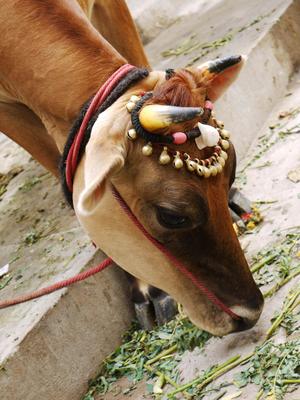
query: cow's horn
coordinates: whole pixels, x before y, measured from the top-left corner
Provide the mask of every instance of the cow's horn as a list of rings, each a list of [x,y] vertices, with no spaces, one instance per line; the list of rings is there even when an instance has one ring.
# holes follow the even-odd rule
[[[234,56],[229,56],[224,58],[220,58],[209,61],[203,64],[198,67],[200,70],[206,71],[205,70],[209,73],[214,75],[222,72],[228,68],[240,63],[240,62],[246,58],[245,56],[237,55],[232,55]]]
[[[170,126],[173,124],[180,123],[186,121],[191,120],[202,115],[204,111],[202,107],[185,107],[162,105],[149,105],[144,107],[141,111],[139,115],[139,120],[144,129],[151,132],[157,131]]]

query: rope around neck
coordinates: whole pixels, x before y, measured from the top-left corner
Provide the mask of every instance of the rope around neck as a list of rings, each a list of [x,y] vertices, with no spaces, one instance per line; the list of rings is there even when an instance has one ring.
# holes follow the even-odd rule
[[[127,90],[132,83],[148,75],[148,70],[140,70],[133,66],[125,64],[116,71],[104,84],[99,90],[91,101],[84,106],[84,112],[75,123],[69,137],[63,154],[61,166],[63,187],[69,203],[73,204],[72,200],[73,180],[74,175],[83,150],[89,139],[91,128],[100,112],[104,111],[104,106],[108,107],[121,95]],[[125,201],[115,187],[111,185],[113,195],[129,218],[142,233],[173,265],[179,271],[186,277],[217,307],[222,311],[226,313],[233,319],[241,319],[213,293],[160,243],[153,237],[149,233],[133,213]],[[99,265],[81,273],[71,278],[34,292],[11,300],[5,300],[0,302],[0,308],[4,308],[40,297],[84,279],[101,271],[112,264],[112,258],[107,258]],[[134,79],[129,79],[129,73],[134,72]],[[127,76],[126,86],[122,80],[126,80]]]

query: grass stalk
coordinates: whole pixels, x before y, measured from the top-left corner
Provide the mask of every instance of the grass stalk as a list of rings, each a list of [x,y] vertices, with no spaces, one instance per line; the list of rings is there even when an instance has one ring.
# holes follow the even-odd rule
[[[275,320],[274,322],[269,329],[266,334],[266,338],[265,341],[269,339],[270,338],[281,323],[284,318],[286,314],[292,310],[295,303],[300,294],[300,290],[295,291],[297,292],[292,293],[289,300],[285,306],[284,307],[282,311]]]
[[[177,343],[169,348],[164,350],[156,356],[154,358],[150,359],[146,362],[146,365],[150,365],[154,363],[164,357],[170,354],[175,352],[177,349]]]
[[[252,354],[249,356],[245,357],[242,359],[240,359],[241,356],[239,355],[232,357],[219,366],[216,366],[213,370],[209,372],[206,379],[202,382],[203,376],[201,376],[185,384],[178,387],[167,395],[169,399],[170,398],[176,394],[184,391],[195,385],[199,384],[201,385],[197,387],[200,388],[200,389],[213,380],[224,373],[233,368],[237,365],[241,363],[252,356]]]
[[[300,266],[299,268],[295,269],[292,273],[282,280],[274,285],[274,286],[267,291],[263,294],[264,298],[270,297],[271,296],[276,292],[283,286],[295,277],[299,275],[300,273]]]

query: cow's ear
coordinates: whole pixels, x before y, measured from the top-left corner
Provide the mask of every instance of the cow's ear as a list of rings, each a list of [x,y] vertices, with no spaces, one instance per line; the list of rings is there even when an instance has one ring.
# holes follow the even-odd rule
[[[248,57],[239,55],[237,56],[232,56],[224,58],[212,60],[200,65],[197,69],[200,74],[200,83],[207,85],[207,95],[210,100],[215,101],[219,98],[234,81],[237,77],[247,58]]]
[[[90,139],[86,147],[83,163],[83,189],[78,198],[77,207],[77,212],[84,217],[92,214],[99,204],[103,196],[107,182],[111,176],[119,171],[124,165],[126,153],[124,127],[122,123],[118,124],[118,118],[112,121],[111,116],[106,117],[106,112],[100,114],[92,129]]]

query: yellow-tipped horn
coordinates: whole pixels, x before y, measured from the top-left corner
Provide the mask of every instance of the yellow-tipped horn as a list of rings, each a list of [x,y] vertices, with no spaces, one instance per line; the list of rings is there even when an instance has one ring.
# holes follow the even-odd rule
[[[139,114],[139,120],[144,129],[150,132],[155,132],[170,126],[173,124],[184,122],[193,119],[202,115],[204,111],[202,107],[183,107],[163,105],[148,105],[143,108]]]

